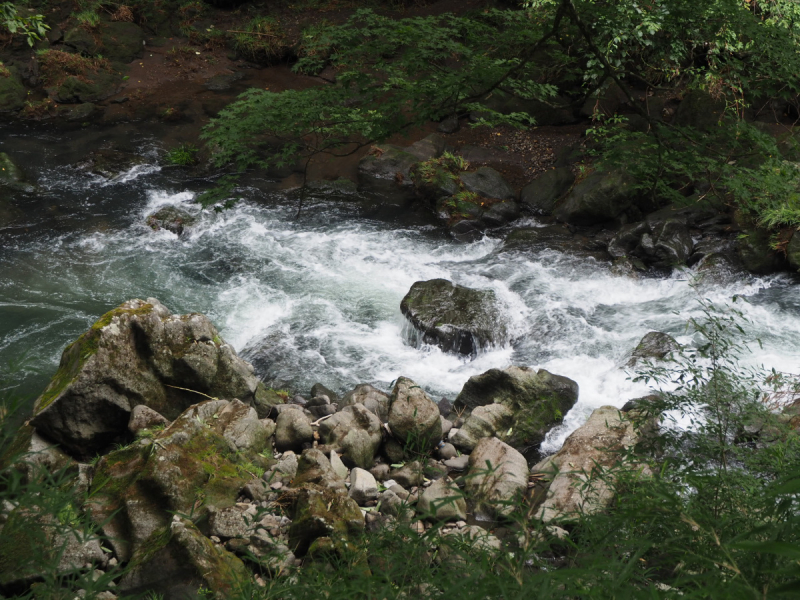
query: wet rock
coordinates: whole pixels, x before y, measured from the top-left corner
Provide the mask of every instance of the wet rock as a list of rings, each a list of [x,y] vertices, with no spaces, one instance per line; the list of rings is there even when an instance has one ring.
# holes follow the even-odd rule
[[[355,467],[350,474],[350,488],[347,494],[360,506],[365,506],[369,502],[377,499],[378,495],[378,489],[376,480],[371,473],[363,469]]]
[[[499,227],[516,219],[520,216],[521,212],[518,204],[511,200],[502,200],[504,201],[490,203],[485,211],[481,215],[480,220],[483,225],[488,228]]]
[[[103,25],[101,35],[102,55],[109,60],[126,64],[142,56],[144,45],[144,32],[139,26],[132,22],[120,21],[112,21]]]
[[[521,190],[521,202],[523,206],[535,214],[544,215],[551,215],[556,203],[570,188],[576,179],[570,167],[560,167],[547,171]]]
[[[117,92],[122,81],[121,74],[105,70],[99,70],[95,73],[90,72],[77,76],[68,76],[59,85],[46,89],[54,102],[65,103],[95,103],[106,99]]]
[[[244,73],[240,72],[236,72],[232,73],[227,73],[216,75],[210,78],[203,84],[205,88],[214,91],[225,91],[230,89],[234,83],[240,80],[244,77]]]
[[[618,171],[594,173],[574,185],[569,194],[562,200],[556,204],[552,214],[560,221],[578,225],[592,225],[615,220],[636,203],[638,193],[633,188],[632,182],[628,176]]]
[[[446,477],[435,481],[423,491],[416,506],[419,515],[434,521],[456,521],[466,519],[466,502],[463,494],[453,481]]]
[[[249,579],[249,573],[240,559],[202,535],[191,521],[177,517],[169,525],[156,531],[132,557],[126,573],[120,581],[117,588],[122,594],[159,593],[169,598],[194,597],[202,587],[221,597],[231,597],[242,582]]]
[[[294,506],[291,525],[288,531],[289,547],[297,556],[306,555],[313,541],[324,536],[339,542],[360,534],[364,529],[364,519],[361,511],[354,500],[345,495],[308,487],[300,490]]]
[[[640,341],[632,353],[631,357],[626,366],[631,367],[635,366],[639,361],[648,359],[657,360],[663,360],[671,353],[680,349],[679,344],[670,336],[662,332],[648,332]]]
[[[442,417],[447,418],[450,414],[452,410],[452,402],[446,398],[442,398],[437,404],[439,410]]]
[[[237,356],[231,347],[222,340],[208,318],[200,314],[173,315],[156,299],[129,301],[102,316],[92,328],[64,350],[59,368],[49,385],[35,403],[31,424],[77,457],[89,457],[126,433],[132,408],[142,403],[169,419],[173,419],[198,399],[197,392],[210,396],[238,399],[251,404],[263,386],[253,374],[251,366]]]
[[[0,67],[0,113],[15,112],[22,109],[27,98],[27,92],[16,70],[7,68]]]
[[[508,332],[496,302],[494,292],[490,290],[476,290],[457,285],[443,279],[416,282],[400,304],[401,311],[406,317],[425,343],[435,344],[446,351],[451,351],[466,355],[475,355],[479,349],[508,341]]]
[[[92,151],[83,161],[76,164],[75,167],[81,170],[110,179],[114,179],[128,172],[135,167],[146,162],[144,157],[114,149],[101,149]]]
[[[361,384],[346,394],[342,399],[340,403],[340,409],[357,404],[361,404],[380,419],[382,423],[388,422],[389,395],[379,390],[368,384]]]
[[[573,251],[577,250],[573,242],[574,236],[572,232],[566,227],[562,225],[550,225],[542,227],[535,227],[515,229],[506,236],[504,244],[503,250],[522,250],[544,248],[567,249]]]
[[[502,436],[513,424],[513,411],[504,404],[495,403],[474,408],[463,425],[452,438],[452,443],[461,450],[469,454],[481,439],[494,436],[498,434]]]
[[[791,268],[796,271],[800,271],[800,235],[795,230],[786,248],[787,259]]]
[[[749,271],[756,274],[770,274],[781,269],[783,262],[771,245],[771,235],[767,230],[757,226],[741,215],[737,215],[737,222],[742,228],[742,233],[736,240],[736,253],[742,265]]]
[[[31,187],[26,184],[26,180],[23,170],[4,152],[0,152],[0,187],[5,187],[14,190],[25,190]]]
[[[312,387],[310,391],[310,397],[312,398],[322,396],[328,396],[330,403],[339,404],[340,400],[338,394],[337,394],[329,388],[320,383],[315,383]]]
[[[405,205],[415,198],[415,194],[411,172],[412,167],[420,160],[417,156],[399,147],[386,144],[374,149],[371,153],[360,160],[358,167],[358,176],[359,190],[365,192],[379,195],[384,203]]]
[[[164,229],[178,235],[182,235],[187,229],[191,227],[197,222],[197,218],[186,211],[173,206],[166,206],[148,216],[146,220],[147,225],[156,231]]]
[[[297,472],[292,482],[292,487],[299,488],[308,484],[314,484],[319,487],[333,491],[337,493],[343,493],[345,490],[344,480],[339,476],[333,468],[328,458],[319,450],[315,448],[304,450],[300,457],[298,464]]]
[[[320,423],[319,428],[320,439],[324,444],[341,453],[343,458],[348,462],[357,466],[367,469],[371,467],[374,461],[374,457],[380,446],[382,436],[380,419],[361,404],[355,404],[346,407]]]
[[[656,267],[667,268],[685,265],[693,249],[693,240],[686,225],[677,220],[668,220],[655,225],[650,232],[642,235],[638,249],[644,261]]]
[[[389,424],[392,434],[412,451],[425,451],[437,445],[441,438],[441,428],[439,411],[437,407],[423,389],[408,378],[399,377],[393,390],[390,401]]]
[[[534,501],[536,508],[536,516],[546,523],[554,521],[573,520],[602,510],[613,501],[613,482],[617,479],[613,469],[619,466],[622,452],[636,443],[637,437],[631,422],[621,418],[619,410],[608,405],[595,410],[585,424],[570,435],[559,452],[545,459],[533,467],[532,472],[546,476],[549,481],[544,492],[538,490]]]
[[[483,438],[471,453],[469,460],[469,469],[465,485],[465,493],[478,509],[494,515],[506,516],[517,510],[522,494],[526,491],[529,473],[526,460],[518,451],[496,438]]]
[[[464,386],[455,402],[456,406],[466,407],[471,409],[496,403],[506,406],[513,414],[511,428],[500,435],[503,440],[516,447],[526,447],[538,445],[543,441],[546,434],[553,426],[560,423],[578,399],[578,385],[570,379],[541,370],[537,371],[529,368],[512,366],[504,370],[492,369],[480,375],[471,377]]]
[[[150,429],[154,427],[166,427],[171,422],[157,412],[145,405],[137,405],[132,409],[128,426],[128,430],[135,435],[139,432],[146,429]]]
[[[489,167],[482,167],[474,172],[464,172],[460,174],[460,179],[464,187],[467,191],[475,193],[482,197],[486,198],[504,200],[513,200],[515,196],[513,190],[497,171]]]

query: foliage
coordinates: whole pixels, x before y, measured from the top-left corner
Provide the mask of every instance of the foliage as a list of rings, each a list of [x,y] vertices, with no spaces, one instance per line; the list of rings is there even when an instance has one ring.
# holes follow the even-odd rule
[[[22,16],[13,2],[2,2],[0,5],[0,26],[6,29],[12,34],[18,34],[24,35],[29,46],[33,46],[35,42],[40,40],[50,28],[44,21],[44,17],[40,14]]]
[[[240,30],[233,31],[233,47],[239,55],[251,61],[268,65],[273,64],[281,60],[286,56],[287,50],[285,35],[278,20],[273,17],[262,17],[253,18]]]
[[[254,166],[283,165],[321,153],[344,155],[428,121],[479,107],[478,101],[497,88],[507,89],[527,98],[548,98],[555,94],[554,86],[527,78],[528,64],[516,55],[508,56],[509,47],[523,54],[533,52],[551,35],[535,22],[528,28],[513,27],[517,15],[508,11],[489,11],[477,18],[448,15],[396,20],[361,9],[342,27],[321,28],[303,39],[303,55],[294,68],[299,73],[317,73],[329,62],[336,71],[336,82],[304,90],[289,90],[280,93],[253,89],[244,93],[204,130],[204,138],[211,147],[217,166],[234,163],[239,170]],[[531,122],[528,115],[520,113],[502,114],[486,109],[485,119],[516,124]],[[469,68],[451,69],[457,63]]]
[[[182,143],[177,147],[170,150],[165,154],[165,159],[169,164],[183,166],[188,166],[196,163],[196,154],[198,150],[192,143]]]

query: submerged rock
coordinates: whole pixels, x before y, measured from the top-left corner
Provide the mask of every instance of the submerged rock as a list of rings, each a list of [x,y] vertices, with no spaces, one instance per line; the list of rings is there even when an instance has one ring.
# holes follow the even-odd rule
[[[625,365],[631,367],[635,366],[640,360],[645,359],[663,360],[671,353],[680,349],[680,345],[669,334],[654,331],[648,333],[642,338],[633,351],[629,360]]]
[[[186,211],[173,206],[166,206],[149,215],[146,220],[147,225],[156,231],[161,229],[165,229],[177,235],[181,235],[189,228],[197,222],[197,218]]]
[[[512,366],[504,370],[492,369],[480,375],[471,377],[464,386],[455,401],[455,405],[472,409],[495,403],[505,405],[513,415],[509,430],[496,432],[499,437],[516,447],[532,447],[540,444],[549,430],[555,425],[561,422],[566,414],[578,400],[578,384],[569,378],[552,374],[545,370],[535,370],[525,367]],[[501,418],[493,427],[504,422]]]
[[[479,349],[492,345],[508,342],[508,332],[497,304],[494,292],[490,290],[476,290],[457,285],[443,279],[433,280],[416,282],[400,304],[401,311],[420,335],[424,342],[434,344],[445,350],[467,355],[475,355]]]
[[[222,340],[208,318],[201,314],[173,315],[156,299],[140,300],[129,301],[104,315],[84,334],[64,350],[58,371],[35,404],[31,424],[77,457],[90,457],[114,441],[125,437],[132,409],[143,403],[168,419],[173,419],[204,395],[240,400],[251,405],[264,390],[248,363],[239,358],[231,347]]]

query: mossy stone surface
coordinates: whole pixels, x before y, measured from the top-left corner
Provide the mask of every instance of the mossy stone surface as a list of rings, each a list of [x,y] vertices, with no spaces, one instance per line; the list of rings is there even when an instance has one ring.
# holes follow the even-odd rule
[[[6,69],[7,75],[0,71],[0,113],[11,112],[15,112],[21,109],[24,105],[28,93],[14,70]]]

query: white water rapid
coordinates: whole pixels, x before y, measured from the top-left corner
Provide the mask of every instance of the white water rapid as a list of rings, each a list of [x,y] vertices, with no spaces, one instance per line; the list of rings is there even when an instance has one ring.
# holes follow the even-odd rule
[[[550,452],[599,405],[619,405],[648,391],[645,385],[633,383],[621,367],[643,334],[657,329],[689,344],[685,321],[699,312],[699,295],[723,304],[738,294],[749,300],[739,306],[750,321],[749,330],[763,341],[746,360],[785,371],[796,371],[800,351],[800,288],[787,276],[760,278],[742,275],[727,283],[690,287],[691,270],[668,278],[635,280],[613,276],[605,264],[555,251],[503,251],[500,236],[466,244],[453,242],[432,226],[400,226],[360,217],[355,204],[339,198],[310,199],[299,221],[293,219],[297,207],[269,201],[265,193],[251,190],[246,201],[223,213],[202,212],[193,201],[199,186],[190,189],[153,169],[139,167],[113,182],[69,175],[65,168],[41,172],[42,196],[34,202],[29,225],[0,231],[0,368],[24,357],[18,372],[28,394],[37,396],[57,366],[62,349],[107,310],[129,298],[155,296],[174,312],[205,312],[239,353],[255,364],[257,374],[269,384],[305,393],[317,380],[341,393],[364,381],[386,390],[399,375],[410,377],[435,397],[454,398],[470,375],[515,364],[543,368],[578,381],[580,399],[561,428],[551,433],[543,449]],[[469,287],[493,289],[503,305],[516,339],[511,345],[486,352],[471,361],[430,347],[413,348],[404,341],[400,301],[414,281],[441,277]],[[144,224],[145,217],[162,205],[176,205],[198,215],[200,223],[182,238],[166,231],[153,231]]]

